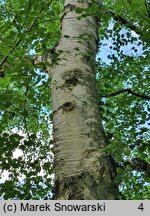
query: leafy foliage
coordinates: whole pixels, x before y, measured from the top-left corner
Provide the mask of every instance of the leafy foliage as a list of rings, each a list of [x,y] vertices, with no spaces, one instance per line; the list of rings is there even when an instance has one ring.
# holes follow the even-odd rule
[[[147,12],[143,1],[143,5],[137,1],[130,1],[134,4],[129,5],[128,1],[122,1],[125,3],[120,6],[120,1],[115,1],[115,4],[108,2],[113,5],[111,7],[104,4],[105,10],[112,10],[115,14],[128,19],[128,24],[123,26],[120,22],[120,17],[118,17],[118,21],[115,16],[106,22],[105,16],[102,17],[101,24],[104,27],[100,29],[101,44],[100,42],[100,58],[98,58],[97,67],[97,83],[100,99],[101,114],[102,118],[108,138],[110,137],[109,144],[106,149],[107,152],[112,155],[117,163],[118,175],[116,179],[117,183],[120,183],[121,197],[123,199],[138,199],[149,198],[148,190],[149,178],[148,168],[146,168],[145,173],[141,170],[137,173],[136,167],[134,173],[133,170],[132,163],[125,163],[130,161],[131,162],[133,158],[140,158],[150,164],[149,154],[150,150],[149,139],[150,139],[149,128],[150,123],[149,114],[149,100],[121,91],[123,89],[132,89],[133,92],[137,92],[141,95],[149,95],[149,83],[148,79],[149,69],[149,39],[146,35],[142,37],[143,33],[139,35],[131,30],[134,28],[129,28],[131,22],[135,22],[137,27],[142,24],[143,28],[141,32],[146,28],[146,32],[150,31],[146,21],[150,21],[150,20],[147,16]],[[120,90],[120,93],[113,97],[111,93],[115,92]],[[139,12],[143,15],[143,20]],[[139,11],[139,3],[140,5],[140,12]],[[102,12],[104,12],[102,6]]]
[[[0,2],[0,44],[1,48],[0,53],[0,113],[1,125],[0,130],[1,134],[0,138],[1,174],[7,173],[8,177],[5,181],[1,180],[1,191],[0,196],[4,199],[49,199],[51,195],[52,185],[53,164],[52,153],[52,133],[51,110],[50,81],[46,73],[33,64],[33,54],[44,54],[56,44],[60,37],[60,24],[63,8],[63,0],[44,0],[40,1],[22,0],[5,0]],[[106,0],[99,6],[93,1],[90,8],[84,11],[79,8],[76,12],[81,13],[85,16],[89,15],[96,15],[100,20],[100,27],[99,31],[100,41],[100,46],[97,58],[97,87],[99,95],[99,102],[101,115],[109,143],[105,150],[109,154],[116,160],[118,174],[115,181],[120,185],[120,195],[121,199],[150,199],[150,190],[149,186],[150,178],[150,174],[144,170],[140,169],[133,171],[132,159],[139,158],[150,164],[149,154],[150,150],[149,139],[150,139],[149,128],[150,123],[149,114],[149,101],[125,92],[112,96],[109,94],[122,89],[131,89],[141,95],[149,95],[149,51],[150,9],[149,2],[145,0],[132,0],[128,1],[122,0]]]
[[[55,3],[59,1],[23,1],[21,0],[17,1],[4,1],[0,3],[0,12],[1,30],[0,37],[1,49],[0,54],[1,64],[0,72],[1,76],[0,81],[0,85],[1,91],[0,96],[1,100],[0,107],[1,112],[0,116],[1,120],[1,144],[0,148],[1,160],[1,173],[8,170],[8,178],[3,184],[1,181],[1,196],[5,199],[9,198],[24,199],[43,199],[50,196],[49,192],[52,184],[51,176],[52,172],[52,153],[51,149],[52,135],[52,128],[50,116],[51,112],[50,82],[46,73],[39,70],[33,63],[32,57],[34,53],[42,54],[54,45],[60,36],[59,23],[62,8],[61,1],[59,5]],[[20,153],[14,158],[15,152]]]

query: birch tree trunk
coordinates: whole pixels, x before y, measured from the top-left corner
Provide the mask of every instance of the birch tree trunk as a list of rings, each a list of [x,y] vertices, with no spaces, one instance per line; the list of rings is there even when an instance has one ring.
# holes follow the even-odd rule
[[[51,71],[52,83],[52,95],[53,117],[54,158],[55,176],[55,184],[54,199],[64,199],[68,200],[73,199],[77,200],[86,199],[117,199],[117,188],[113,185],[114,170],[110,160],[106,157],[102,151],[106,144],[103,128],[101,122],[97,100],[95,70],[95,58],[97,50],[98,33],[98,25],[96,17],[88,16],[80,19],[78,18],[82,15],[75,12],[76,8],[87,8],[89,4],[88,0],[81,1],[77,0],[65,0],[64,13],[62,18],[61,29],[62,33],[61,38],[55,52],[57,59]]]

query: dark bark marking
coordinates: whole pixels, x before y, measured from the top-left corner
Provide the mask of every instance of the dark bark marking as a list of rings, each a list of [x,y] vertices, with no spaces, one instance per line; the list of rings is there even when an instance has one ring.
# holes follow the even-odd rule
[[[64,103],[63,105],[61,105],[59,109],[62,109],[64,111],[69,111],[75,108],[75,103],[73,102],[68,102]]]
[[[59,193],[61,190],[61,194],[66,194],[67,192],[68,200],[76,199],[79,200],[83,200],[85,199],[85,195],[84,193],[86,189],[90,190],[91,197],[94,197],[94,194],[97,193],[95,189],[95,192],[94,189],[97,184],[98,187],[96,180],[95,181],[95,176],[92,176],[88,171],[84,171],[78,175],[71,176],[67,178],[64,179],[62,183],[61,188],[60,187],[60,183],[57,182],[59,181],[55,181],[54,194],[54,199],[57,199],[57,195],[59,196],[58,192]]]
[[[78,85],[80,83],[81,83],[83,78],[82,71],[77,69],[73,69],[75,70],[67,71],[66,71],[62,78],[63,78],[63,79],[65,82],[63,86],[64,87],[74,87]]]
[[[68,87],[71,86],[76,86],[78,83],[78,79],[75,77],[68,77],[68,79],[66,79],[66,84]]]
[[[109,187],[104,189],[105,188],[101,187],[103,183],[103,177],[101,177],[98,179],[95,175],[90,173],[86,170],[81,173],[77,175],[71,176],[62,180],[60,185],[60,181],[56,180],[55,183],[53,194],[53,199],[58,199],[56,198],[64,194],[65,194],[65,199],[70,200],[76,199],[76,200],[95,199],[99,198],[100,199],[107,199],[108,194],[109,194],[111,198],[114,190],[115,190],[115,186],[112,186],[112,188]],[[117,198],[117,193],[116,195],[116,200]],[[62,199],[64,198],[62,197],[61,197]],[[104,192],[105,190],[105,194]]]

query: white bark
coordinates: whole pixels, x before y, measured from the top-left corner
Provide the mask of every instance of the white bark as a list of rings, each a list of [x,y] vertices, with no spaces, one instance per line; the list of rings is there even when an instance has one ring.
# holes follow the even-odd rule
[[[55,198],[60,199],[115,199],[115,193],[112,187],[112,177],[114,174],[108,160],[104,157],[100,151],[106,144],[103,129],[101,123],[97,101],[95,70],[95,58],[97,50],[97,45],[98,35],[97,33],[98,25],[96,17],[88,16],[84,18],[78,19],[81,15],[76,13],[75,9],[79,7],[86,8],[89,2],[88,0],[81,1],[75,0],[65,0],[64,14],[62,20],[62,34],[60,42],[56,49],[59,60],[55,62],[51,70],[52,84],[52,103],[53,107],[54,143],[55,167],[55,189],[56,191]],[[95,188],[92,189],[92,184],[95,184]],[[94,178],[93,183],[91,182],[91,178]],[[83,176],[83,181],[80,181]]]

